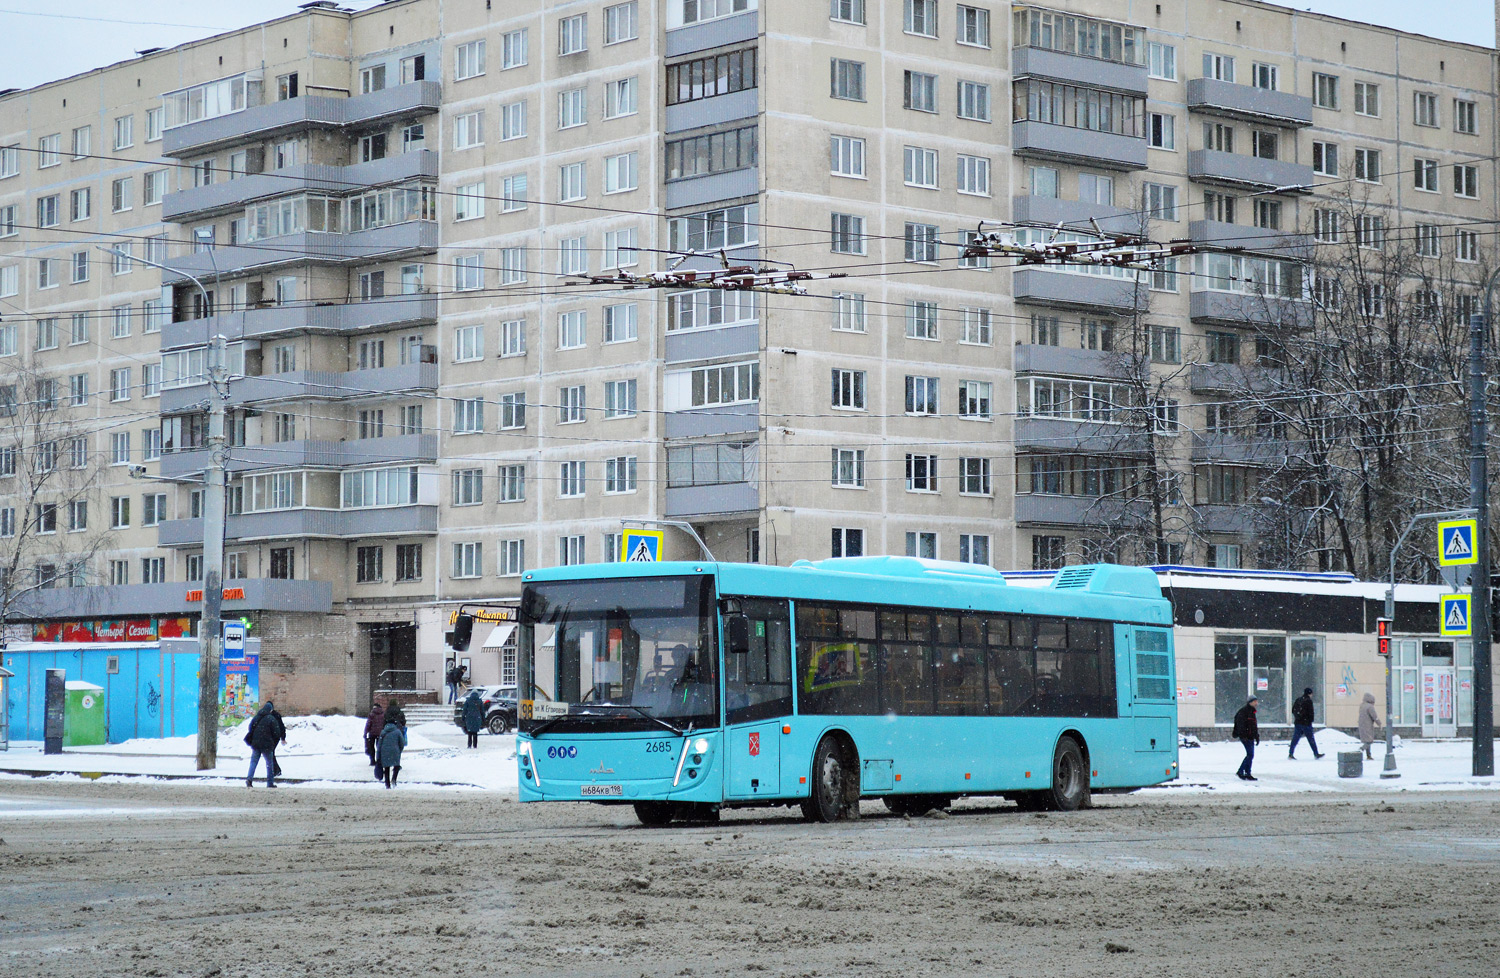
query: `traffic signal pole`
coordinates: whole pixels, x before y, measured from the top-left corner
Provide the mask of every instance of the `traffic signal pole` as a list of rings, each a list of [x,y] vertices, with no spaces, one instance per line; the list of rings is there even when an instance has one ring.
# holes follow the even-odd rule
[[[1486,288],[1483,316],[1470,316],[1470,461],[1471,505],[1477,519],[1474,546],[1476,559],[1471,578],[1471,622],[1473,657],[1473,709],[1472,774],[1477,777],[1494,775],[1494,746],[1491,629],[1491,600],[1488,531],[1488,493],[1485,346],[1490,312],[1490,290]]]

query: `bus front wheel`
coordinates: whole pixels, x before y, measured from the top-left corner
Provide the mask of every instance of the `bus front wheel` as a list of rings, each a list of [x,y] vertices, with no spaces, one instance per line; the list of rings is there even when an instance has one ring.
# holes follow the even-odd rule
[[[802,802],[802,812],[807,820],[828,823],[858,817],[858,783],[850,784],[855,768],[849,764],[844,751],[833,737],[825,737],[819,744],[814,756],[809,798]]]
[[[643,825],[655,827],[665,826],[671,822],[677,813],[675,804],[670,802],[638,802],[633,805],[636,816]]]
[[[1089,801],[1089,780],[1081,748],[1075,739],[1065,736],[1060,739],[1055,749],[1054,755],[1051,787],[1043,795],[1047,808],[1054,811],[1071,812],[1087,806]]]

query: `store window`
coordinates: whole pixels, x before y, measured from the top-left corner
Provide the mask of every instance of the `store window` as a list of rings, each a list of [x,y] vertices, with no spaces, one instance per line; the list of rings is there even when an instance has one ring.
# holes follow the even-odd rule
[[[1323,639],[1317,636],[1241,635],[1218,635],[1215,639],[1215,724],[1232,724],[1234,715],[1252,694],[1259,697],[1258,720],[1261,725],[1290,725],[1290,704],[1306,687],[1312,687],[1317,723],[1326,723],[1323,692]]]

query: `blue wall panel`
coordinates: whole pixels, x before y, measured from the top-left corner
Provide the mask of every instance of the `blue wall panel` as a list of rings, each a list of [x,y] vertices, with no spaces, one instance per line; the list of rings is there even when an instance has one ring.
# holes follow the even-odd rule
[[[16,674],[8,687],[11,741],[39,741],[43,739],[45,675],[48,668],[63,668],[68,681],[82,680],[105,688],[108,743],[118,743],[135,738],[152,738],[190,735],[197,731],[197,653],[164,653],[157,645],[113,647],[5,650],[2,664]],[[118,674],[109,674],[107,659],[118,656]]]

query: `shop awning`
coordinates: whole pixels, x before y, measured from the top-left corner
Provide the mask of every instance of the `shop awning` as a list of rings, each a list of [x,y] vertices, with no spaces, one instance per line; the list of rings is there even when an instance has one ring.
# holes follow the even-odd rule
[[[482,649],[499,649],[509,640],[516,627],[516,622],[500,622],[492,630],[484,642]]]

